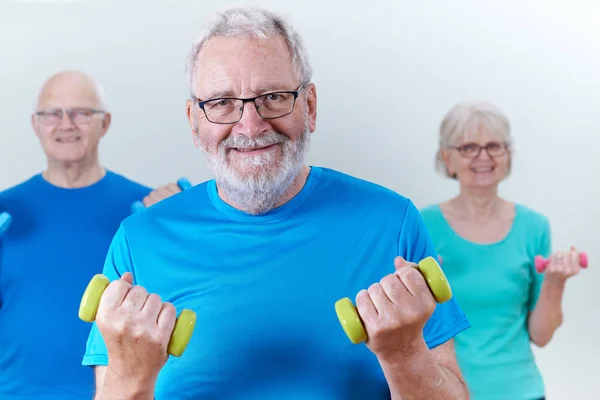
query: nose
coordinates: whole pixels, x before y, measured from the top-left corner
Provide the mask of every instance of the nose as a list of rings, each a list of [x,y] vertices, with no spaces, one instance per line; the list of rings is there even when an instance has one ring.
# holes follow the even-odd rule
[[[477,158],[485,160],[491,160],[491,158],[488,153],[488,151],[484,148],[482,148]]]
[[[257,111],[255,104],[252,102],[246,102],[243,107],[244,107],[242,117],[234,127],[234,133],[242,134],[250,138],[255,138],[271,129],[271,125],[261,117]]]
[[[64,112],[60,121],[57,127],[63,130],[68,130],[73,129],[76,127],[72,120],[71,119],[70,115],[66,112]]]

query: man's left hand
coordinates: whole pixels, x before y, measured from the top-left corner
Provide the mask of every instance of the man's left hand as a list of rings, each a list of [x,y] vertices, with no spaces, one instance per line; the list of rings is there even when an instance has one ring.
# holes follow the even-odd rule
[[[396,268],[395,273],[385,276],[381,281],[370,286],[368,290],[361,290],[356,297],[356,302],[358,311],[368,335],[368,339],[365,343],[370,350],[379,358],[383,360],[392,360],[401,357],[409,357],[424,348],[423,327],[435,310],[436,302],[428,286],[421,273],[415,268],[416,264],[407,262],[401,257],[396,257],[394,264]]]

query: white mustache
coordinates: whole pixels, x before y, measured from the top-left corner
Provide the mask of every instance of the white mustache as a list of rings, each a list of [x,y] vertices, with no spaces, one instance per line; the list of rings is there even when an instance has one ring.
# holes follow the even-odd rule
[[[255,139],[251,139],[244,135],[232,136],[228,138],[221,143],[220,148],[228,150],[234,148],[241,148],[245,149],[260,148],[276,144],[283,143],[289,139],[285,135],[275,132],[269,132],[260,136]]]

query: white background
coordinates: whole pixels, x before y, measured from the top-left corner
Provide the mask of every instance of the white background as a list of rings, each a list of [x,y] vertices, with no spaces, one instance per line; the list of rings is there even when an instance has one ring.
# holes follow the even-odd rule
[[[600,325],[596,306],[600,301],[597,240],[600,223],[598,180],[600,140],[600,3],[592,1],[493,0],[415,1],[257,1],[289,18],[304,37],[315,70],[314,79],[318,92],[318,118],[309,163],[335,168],[388,186],[413,199],[419,207],[455,196],[456,184],[435,174],[433,167],[439,121],[455,102],[478,98],[496,103],[511,119],[516,149],[513,175],[501,188],[502,196],[539,210],[550,218],[555,248],[565,249],[572,243],[589,252],[592,267],[569,282],[564,300],[565,322],[548,347],[536,352],[547,386],[548,399],[597,399]],[[51,74],[63,69],[80,69],[92,75],[104,86],[114,124],[100,146],[103,165],[149,185],[160,185],[187,175],[195,184],[210,177],[193,142],[185,116],[184,60],[193,37],[212,10],[231,1],[102,1],[0,1],[0,188],[9,187],[44,169],[46,161],[30,126],[30,114],[41,83]]]

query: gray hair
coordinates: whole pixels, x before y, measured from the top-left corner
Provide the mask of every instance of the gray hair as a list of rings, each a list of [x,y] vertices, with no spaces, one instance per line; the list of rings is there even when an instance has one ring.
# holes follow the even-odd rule
[[[509,120],[501,110],[491,103],[483,101],[467,102],[459,103],[452,107],[442,119],[439,130],[439,147],[435,157],[435,167],[437,171],[451,178],[442,157],[442,150],[450,148],[454,146],[470,134],[474,133],[473,128],[482,125],[486,127],[490,133],[506,144],[510,152],[512,152],[512,145],[511,128]]]
[[[203,47],[214,36],[235,37],[252,37],[263,39],[279,35],[283,37],[289,48],[291,55],[293,67],[302,85],[310,83],[313,71],[303,41],[300,36],[285,19],[271,12],[255,7],[237,7],[228,9],[217,14],[215,18],[194,41],[186,61],[186,79],[191,95],[193,96],[194,75],[197,71],[196,60]]]

